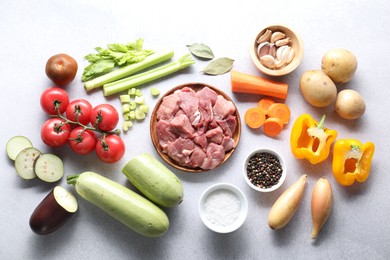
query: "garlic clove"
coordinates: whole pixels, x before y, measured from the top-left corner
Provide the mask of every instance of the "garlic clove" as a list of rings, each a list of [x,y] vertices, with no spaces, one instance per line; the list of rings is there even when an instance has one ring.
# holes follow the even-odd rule
[[[270,55],[265,55],[261,57],[260,56],[260,61],[262,65],[270,69],[274,69],[275,67],[275,62],[276,62],[274,57]]]
[[[271,38],[272,31],[268,29],[266,29],[266,31],[258,38],[257,43],[269,42],[270,36]]]
[[[284,46],[280,46],[282,47],[277,48],[276,53],[276,59],[279,60],[283,60],[283,52],[288,48],[290,47],[286,45]]]
[[[273,32],[270,38],[270,42],[273,43],[274,43],[279,40],[284,39],[286,37],[284,33],[277,31],[275,32]]]
[[[287,63],[290,63],[293,59],[295,55],[295,52],[293,48],[291,48],[287,59]]]
[[[263,56],[268,54],[270,50],[270,46],[269,42],[264,42],[260,44],[259,44],[257,48],[257,53],[259,58]]]
[[[274,57],[276,56],[276,49],[277,49],[275,45],[274,44],[270,44],[270,46],[268,54]]]
[[[278,48],[279,47],[287,45],[291,42],[291,39],[288,37],[281,39],[276,41],[275,44]]]
[[[287,64],[292,60],[290,60],[290,55],[292,48],[289,46],[283,46],[278,49],[279,53],[278,51],[277,61],[275,65],[278,69],[279,68],[286,65]]]
[[[281,59],[287,61],[288,61],[288,58],[292,48],[289,46],[288,46],[282,50]]]
[[[286,65],[287,64],[286,60],[276,60],[275,63],[275,68],[279,68],[278,69]]]

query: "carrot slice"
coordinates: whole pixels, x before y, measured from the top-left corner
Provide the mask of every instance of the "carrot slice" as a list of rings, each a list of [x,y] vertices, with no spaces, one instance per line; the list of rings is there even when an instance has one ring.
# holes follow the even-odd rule
[[[268,114],[269,107],[276,102],[271,98],[269,98],[265,97],[267,98],[262,98],[258,103],[258,107],[262,110],[267,114]]]
[[[245,122],[249,127],[254,129],[259,128],[262,126],[266,118],[266,116],[264,112],[260,109],[256,107],[254,108],[249,108],[246,112],[244,116],[244,120]]]
[[[268,116],[272,118],[279,118],[283,124],[287,124],[289,121],[291,112],[288,106],[284,103],[275,103],[270,106],[268,110]]]
[[[264,78],[254,75],[244,73],[233,70],[231,72],[231,88],[233,92],[255,94],[283,99],[287,99],[288,89],[288,84],[271,80],[266,78]]]
[[[283,125],[282,121],[278,118],[267,118],[264,123],[263,126],[263,132],[267,135],[271,137],[274,137],[280,134],[283,129]]]

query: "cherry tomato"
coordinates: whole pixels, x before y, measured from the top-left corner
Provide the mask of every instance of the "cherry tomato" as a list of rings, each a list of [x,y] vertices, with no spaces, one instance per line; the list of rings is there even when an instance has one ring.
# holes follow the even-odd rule
[[[85,130],[83,127],[79,126],[72,130],[69,137],[69,143],[71,148],[75,153],[84,155],[90,153],[95,149],[96,145],[96,138],[94,132],[90,130]]]
[[[78,69],[78,65],[75,59],[70,56],[66,54],[58,54],[49,58],[46,64],[45,70],[46,74],[53,82],[59,86],[63,86],[67,85],[72,82],[76,75]]]
[[[119,119],[119,115],[116,109],[112,106],[108,104],[101,104],[95,107],[94,107],[91,113],[90,117],[90,121],[92,125],[96,127],[102,131],[109,131],[114,130],[118,123]]]
[[[69,135],[70,135],[70,125],[67,123],[64,124],[65,120],[58,118],[51,118],[46,121],[43,125],[41,129],[41,138],[44,143],[52,147],[58,147],[62,146],[66,143],[67,143]]]
[[[66,112],[66,117],[70,120],[76,122],[78,122],[84,125],[88,125],[90,121],[90,115],[92,110],[92,106],[87,100],[83,99],[78,99],[71,101],[67,107]]]
[[[110,135],[100,137],[97,142],[96,145],[96,153],[97,155],[100,160],[106,163],[114,163],[120,160],[123,156],[125,152],[125,145],[122,139],[118,135],[114,134],[110,134]]]
[[[58,87],[52,87],[43,91],[40,98],[40,103],[42,108],[47,114],[52,115],[57,115],[58,113],[57,108],[62,115],[66,110],[69,103],[69,97],[66,91]]]

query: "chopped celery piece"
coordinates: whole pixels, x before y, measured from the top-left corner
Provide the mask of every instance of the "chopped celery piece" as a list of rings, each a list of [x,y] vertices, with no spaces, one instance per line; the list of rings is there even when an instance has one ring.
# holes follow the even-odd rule
[[[120,95],[120,99],[121,103],[129,103],[131,99],[130,100],[130,95]]]
[[[134,101],[131,101],[129,105],[129,110],[131,111],[136,109],[137,105],[138,104]]]
[[[127,78],[103,85],[103,90],[104,96],[109,96],[120,92],[132,88],[139,86],[158,79],[176,72],[189,66],[195,63],[195,61],[190,54],[186,54],[178,60],[155,68],[138,74]]]
[[[141,105],[140,105],[138,109],[140,111],[146,114],[147,114],[149,110],[149,106],[147,105],[143,105],[145,104]]]
[[[122,126],[122,130],[126,132],[127,131],[133,126],[133,125],[132,121],[129,121],[127,120],[123,122]]]
[[[130,112],[130,104],[123,104],[122,107],[122,113],[124,114]]]
[[[142,97],[142,93],[140,89],[136,89],[136,96],[140,97],[141,95]]]
[[[131,119],[130,115],[130,111],[128,112],[123,114],[123,117],[125,121],[130,121]]]
[[[130,111],[129,113],[129,117],[131,121],[132,120],[136,119],[135,110],[134,111]]]
[[[150,89],[152,96],[156,97],[160,95],[160,90],[155,87],[153,87]]]
[[[132,88],[128,90],[128,95],[133,96],[142,96],[142,93],[140,89],[134,88]]]
[[[146,114],[138,109],[138,110],[135,111],[135,119],[138,120],[142,120],[146,118]]]
[[[174,51],[170,50],[166,50],[164,51],[157,52],[148,56],[143,60],[137,63],[130,64],[100,76],[88,81],[84,82],[84,86],[87,91],[97,88],[101,87],[105,84],[119,80],[129,76],[135,73],[153,66],[164,61],[171,59],[174,55]]]
[[[145,104],[145,97],[141,96],[136,96],[134,102],[135,100],[135,103],[140,105]]]
[[[134,88],[132,88],[128,90],[128,95],[132,96],[136,96],[136,89]]]

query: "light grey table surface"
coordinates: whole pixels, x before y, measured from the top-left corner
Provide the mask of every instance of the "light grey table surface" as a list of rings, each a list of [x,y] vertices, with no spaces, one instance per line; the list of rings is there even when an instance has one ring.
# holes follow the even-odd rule
[[[0,36],[1,110],[0,114],[2,155],[1,164],[0,259],[390,259],[390,205],[388,193],[390,180],[389,141],[389,81],[390,5],[388,1],[203,1],[75,1],[4,1],[0,5]],[[13,135],[25,135],[42,151],[56,153],[64,160],[66,175],[91,170],[102,174],[125,185],[130,186],[121,170],[126,161],[142,152],[148,152],[160,159],[154,149],[149,134],[149,115],[145,122],[137,124],[123,136],[127,146],[126,154],[120,162],[110,165],[99,162],[95,155],[80,157],[72,153],[69,148],[52,149],[44,145],[40,138],[40,128],[46,117],[39,107],[40,93],[52,84],[45,75],[44,68],[46,61],[51,55],[64,52],[76,58],[79,68],[76,80],[67,88],[71,99],[86,98],[94,104],[108,102],[120,109],[118,97],[104,98],[100,90],[86,94],[80,79],[85,64],[84,55],[93,52],[95,47],[115,42],[125,43],[142,37],[146,47],[156,50],[170,48],[175,51],[174,60],[188,52],[187,44],[204,43],[210,46],[216,57],[233,57],[235,70],[261,76],[249,58],[249,44],[261,27],[278,23],[289,25],[299,33],[304,42],[305,54],[300,67],[288,76],[276,79],[289,83],[289,93],[286,102],[292,109],[291,121],[279,137],[272,139],[243,125],[239,146],[230,160],[217,169],[201,174],[192,174],[172,169],[182,181],[186,197],[179,207],[167,210],[171,225],[167,235],[156,239],[145,238],[126,228],[78,196],[79,211],[66,225],[56,232],[47,236],[37,236],[29,229],[28,220],[33,210],[54,185],[43,183],[37,180],[24,181],[17,177],[12,163],[5,154],[5,143]],[[327,127],[339,130],[339,138],[355,138],[376,143],[376,148],[370,177],[366,182],[346,188],[336,184],[331,172],[331,158],[316,167],[294,158],[289,148],[289,138],[293,122],[301,113],[309,113],[319,118],[324,112],[328,112]],[[313,108],[304,101],[299,90],[299,78],[307,69],[319,69],[323,54],[336,46],[352,50],[358,58],[359,64],[355,77],[343,87],[358,90],[366,100],[367,108],[365,115],[360,120],[346,121],[341,119],[331,110]],[[249,201],[248,219],[240,229],[230,234],[216,234],[206,228],[201,221],[197,211],[200,194],[209,186],[221,182],[231,183],[243,190]],[[261,194],[249,189],[242,176],[244,158],[253,150],[261,147],[273,148],[283,155],[287,163],[288,175],[284,184],[278,191],[268,194]],[[258,96],[232,94],[229,74],[218,76],[207,76],[200,73],[208,62],[198,61],[190,69],[144,86],[148,104],[153,107],[156,101],[147,94],[152,84],[165,92],[177,85],[188,82],[204,82],[219,88],[233,98],[242,116],[246,109],[257,104]],[[287,187],[298,179],[301,174],[309,174],[302,202],[292,221],[284,229],[272,231],[267,224],[267,215],[272,204]],[[311,225],[310,202],[312,188],[319,177],[329,178],[334,192],[334,205],[329,219],[316,241],[310,239]],[[58,184],[75,191],[62,179]]]

